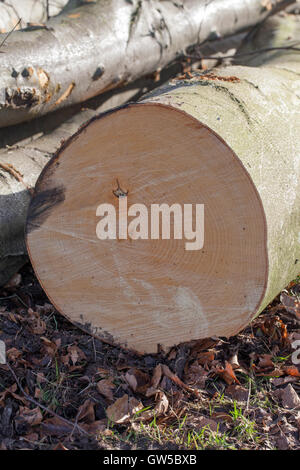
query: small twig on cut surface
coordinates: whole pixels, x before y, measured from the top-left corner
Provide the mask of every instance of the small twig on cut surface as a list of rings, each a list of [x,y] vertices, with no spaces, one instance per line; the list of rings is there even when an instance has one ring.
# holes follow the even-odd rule
[[[86,435],[90,434],[86,431],[75,421],[75,423],[59,415],[55,412],[47,407],[43,405],[33,398],[26,393],[17,376],[13,369],[7,361],[6,364],[10,372],[22,393],[27,400],[32,403],[36,406],[42,409],[46,412],[57,418],[65,423],[72,428],[73,428],[72,433],[76,427],[80,432],[81,432]]]
[[[0,50],[1,48],[5,43],[8,38],[15,30],[20,23],[21,22],[21,18],[20,17],[18,21],[12,29],[13,30],[9,31],[0,44]]]

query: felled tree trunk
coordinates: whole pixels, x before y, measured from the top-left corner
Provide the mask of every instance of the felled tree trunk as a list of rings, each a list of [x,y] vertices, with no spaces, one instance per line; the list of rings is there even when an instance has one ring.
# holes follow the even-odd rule
[[[41,173],[28,214],[27,243],[32,264],[43,287],[54,305],[75,324],[102,339],[142,353],[153,353],[182,342],[213,336],[229,336],[236,333],[252,319],[299,272],[300,193],[299,140],[299,53],[288,51],[280,62],[269,60],[267,66],[257,67],[235,66],[197,74],[190,80],[175,80],[139,103],[129,105],[93,119],[66,142]],[[155,233],[160,221],[152,216],[153,204],[177,205],[168,240],[167,215],[164,228]],[[126,214],[126,205],[141,204],[134,215],[146,214],[145,218],[126,226],[124,219],[114,228],[113,215]],[[185,203],[193,206],[193,228],[197,227],[197,235],[192,243],[188,232],[182,232],[182,220],[189,225],[192,217],[183,211]],[[299,40],[299,19],[290,18],[290,36]],[[199,206],[199,220],[195,217],[197,203]],[[134,221],[132,212],[128,217],[128,223]]]
[[[47,0],[3,0],[0,4],[0,32],[3,33],[11,31],[17,25],[17,29],[26,28],[30,25],[32,27],[40,25],[46,22],[48,18],[59,14],[68,3],[74,7],[79,5],[79,0],[78,0],[74,6],[74,2],[67,0],[61,0],[49,1],[47,5]]]
[[[158,87],[180,73],[182,69],[182,64],[178,62],[166,68],[156,77],[143,78],[117,90],[112,90],[102,94],[85,103],[84,108],[91,107],[87,112],[79,112],[81,105],[66,108],[55,113],[51,113],[39,119],[6,128],[0,135],[0,173],[1,177],[0,194],[1,203],[0,220],[0,285],[5,284],[9,279],[24,263],[27,259],[27,252],[24,239],[25,220],[31,192],[42,169],[54,153],[60,146],[62,140],[66,139],[76,132],[81,125],[92,116],[128,102],[137,100],[146,92]],[[201,48],[201,56],[216,56],[216,59],[209,59],[208,63],[216,63],[224,55],[238,47],[244,35],[240,34],[221,41],[213,41]],[[199,64],[199,60],[190,65],[196,68]]]
[[[275,9],[279,9],[293,2],[288,0],[270,0],[265,8],[260,0],[215,0],[211,3],[204,0],[189,0],[181,2],[150,0],[108,0],[104,1],[88,2],[83,6],[50,19],[46,28],[35,31],[16,31],[5,41],[0,59],[0,127],[9,125],[36,117],[62,107],[83,101],[106,90],[134,80],[146,74],[162,68],[172,61],[189,46],[206,40],[230,35],[247,28],[262,20]]]

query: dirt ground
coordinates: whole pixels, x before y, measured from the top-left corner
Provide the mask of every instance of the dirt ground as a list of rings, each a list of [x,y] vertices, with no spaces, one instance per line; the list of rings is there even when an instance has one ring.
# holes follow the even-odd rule
[[[104,343],[84,333],[74,326],[55,310],[39,285],[31,267],[28,263],[0,292],[0,339],[6,346],[6,364],[0,364],[0,449],[39,449],[43,450],[94,449],[300,449],[300,363],[300,344],[294,348],[291,343],[300,339],[300,277],[290,284],[246,330],[231,338],[212,338],[178,346],[166,356],[158,355],[140,357]]]

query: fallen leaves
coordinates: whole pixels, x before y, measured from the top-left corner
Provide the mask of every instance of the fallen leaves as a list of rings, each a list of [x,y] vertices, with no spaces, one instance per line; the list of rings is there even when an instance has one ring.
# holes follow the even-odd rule
[[[129,397],[126,393],[121,398],[117,399],[113,404],[106,409],[106,414],[108,419],[112,422],[118,424],[122,424],[127,423],[133,418],[136,413],[144,408],[142,403],[133,397]]]
[[[90,441],[104,443],[104,436],[109,436],[112,441],[135,430],[141,433],[147,432],[172,433],[183,442],[189,436],[204,435],[200,447],[217,443],[209,438],[220,434],[235,446],[236,427],[244,433],[237,444],[252,448],[258,445],[262,447],[299,448],[300,414],[300,389],[299,384],[300,366],[292,362],[293,342],[300,339],[297,313],[297,290],[294,285],[292,292],[282,296],[281,301],[257,318],[250,327],[236,336],[228,339],[210,338],[192,342],[173,347],[169,353],[139,357],[98,342],[58,317],[53,306],[48,303],[37,305],[24,295],[17,293],[29,309],[16,297],[0,308],[0,341],[5,340],[8,365],[0,364],[1,383],[6,389],[0,388],[0,449],[8,448],[16,443],[24,448],[40,448],[40,441],[45,448],[65,450]],[[244,425],[252,424],[266,440],[256,445],[251,437],[247,440]],[[10,363],[19,381],[9,374]],[[233,402],[237,402],[238,415],[233,415]]]
[[[228,385],[230,385],[235,382],[235,383],[240,384],[240,383],[235,374],[232,365],[227,361],[225,361],[225,368],[216,368],[215,371]]]
[[[29,407],[21,406],[19,410],[19,413],[16,419],[17,419],[21,420],[25,422],[30,426],[36,426],[40,424],[42,422],[43,418],[41,411],[39,407],[36,407],[32,409],[27,408]]]
[[[98,382],[97,383],[97,389],[101,395],[102,395],[108,399],[109,401],[113,401],[113,391],[114,391],[116,387],[114,383],[110,380],[112,379],[103,379]]]
[[[282,292],[280,298],[281,303],[282,303],[288,312],[292,314],[299,320],[300,320],[300,301],[298,297],[296,296],[291,296],[287,294],[284,292]]]
[[[292,409],[300,408],[300,398],[291,384],[288,384],[283,390],[279,390],[283,408]]]
[[[135,369],[129,369],[125,375],[125,379],[133,391],[138,393],[145,394],[149,387],[150,383],[150,379],[149,375],[143,372],[138,369],[134,368]]]

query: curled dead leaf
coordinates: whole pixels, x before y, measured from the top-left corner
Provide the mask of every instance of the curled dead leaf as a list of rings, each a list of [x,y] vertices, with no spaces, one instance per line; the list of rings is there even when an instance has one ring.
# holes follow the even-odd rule
[[[95,403],[88,399],[79,407],[78,413],[77,417],[79,422],[92,423],[95,421],[95,413],[94,411]]]
[[[103,379],[98,382],[97,383],[97,388],[100,394],[107,398],[108,400],[113,401],[113,391],[115,388],[115,384],[109,379]]]
[[[143,404],[139,401],[133,397],[129,397],[126,393],[121,398],[117,399],[113,404],[106,409],[106,413],[109,420],[115,423],[120,424],[129,422],[134,416],[137,412],[143,410]]]
[[[125,375],[125,379],[134,392],[136,392],[144,394],[148,390],[150,383],[150,378],[147,374],[143,372],[138,369],[130,369]]]
[[[225,368],[216,368],[216,373],[229,385],[230,385],[235,382],[236,383],[240,385],[240,383],[235,374],[232,366],[227,360],[225,363]]]
[[[41,411],[39,407],[33,408],[35,409],[30,409],[26,407],[21,406],[19,410],[19,413],[18,418],[19,418],[26,422],[28,425],[33,426],[39,425],[42,422],[43,418]]]

